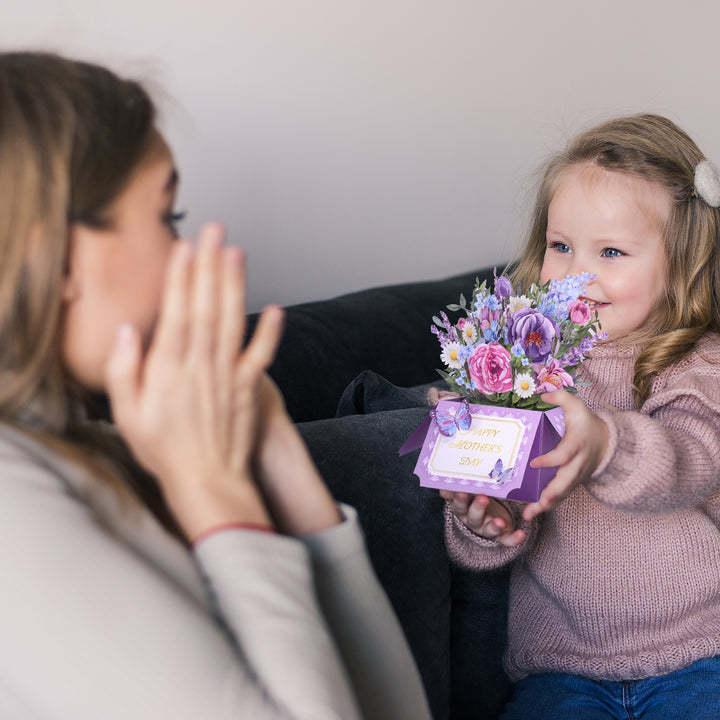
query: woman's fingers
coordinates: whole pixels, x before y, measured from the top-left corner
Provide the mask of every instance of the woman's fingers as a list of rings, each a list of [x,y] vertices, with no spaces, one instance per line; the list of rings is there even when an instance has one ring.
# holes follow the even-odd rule
[[[198,360],[209,360],[215,350],[220,290],[219,284],[221,257],[221,250],[224,234],[222,226],[214,222],[204,226],[200,234],[195,263],[195,274],[191,302],[190,355]]]
[[[261,314],[254,333],[240,359],[238,367],[238,382],[256,384],[265,370],[269,368],[273,361],[282,336],[284,321],[284,311],[280,306],[272,305],[265,308]]]
[[[132,428],[135,423],[135,415],[137,408],[140,389],[140,378],[141,356],[140,340],[136,331],[131,325],[121,325],[116,332],[115,343],[105,369],[107,389],[111,404],[114,421],[120,428]]]
[[[241,348],[245,326],[246,304],[245,271],[245,261],[243,252],[237,247],[228,247],[224,250],[222,266],[222,283],[216,358],[217,365],[223,375],[230,377],[235,366]]]
[[[163,300],[153,341],[153,351],[168,357],[180,358],[185,351],[189,323],[188,310],[188,295],[192,278],[192,248],[188,240],[179,240],[173,249],[166,272]]]

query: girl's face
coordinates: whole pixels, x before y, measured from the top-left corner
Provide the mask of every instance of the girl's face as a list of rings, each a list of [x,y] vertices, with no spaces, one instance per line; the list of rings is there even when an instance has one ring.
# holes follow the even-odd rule
[[[596,278],[587,286],[584,299],[598,314],[603,331],[612,339],[620,338],[643,326],[657,305],[665,286],[665,258],[663,229],[671,211],[672,200],[668,191],[660,185],[622,172],[612,172],[590,164],[569,167],[558,179],[548,212],[547,243],[541,274],[541,282],[583,272],[593,273]]]
[[[170,151],[164,141],[160,140],[135,170],[125,188],[108,209],[111,224],[108,229],[96,229],[78,224],[71,227],[70,270],[63,289],[64,308],[63,345],[64,360],[75,378],[85,387],[95,391],[104,389],[104,368],[112,348],[117,328],[124,323],[130,323],[141,333],[144,345],[148,346],[157,318],[163,290],[165,269],[176,233],[174,226],[173,207],[177,183],[177,176]]]

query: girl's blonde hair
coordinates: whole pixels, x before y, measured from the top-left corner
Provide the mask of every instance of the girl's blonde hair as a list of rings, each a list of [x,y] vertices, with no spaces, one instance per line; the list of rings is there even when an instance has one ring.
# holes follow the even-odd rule
[[[64,368],[61,354],[63,277],[68,273],[69,231],[74,222],[98,228],[111,227],[108,208],[123,189],[135,168],[157,143],[154,105],[140,84],[120,78],[103,67],[46,53],[0,53],[0,294],[0,420],[30,434],[115,484],[118,489],[127,489],[130,456],[121,441],[86,420],[90,398]],[[134,489],[167,526],[172,524],[150,477]],[[117,474],[103,460],[110,457],[116,461]]]
[[[660,372],[689,352],[704,333],[720,331],[720,257],[718,251],[720,224],[720,210],[709,206],[694,193],[694,168],[705,157],[689,136],[666,117],[650,114],[641,114],[611,120],[583,132],[549,162],[542,178],[533,214],[528,242],[523,255],[512,275],[513,280],[526,287],[533,282],[538,282],[545,252],[548,209],[560,175],[574,165],[590,163],[610,171],[622,172],[660,184],[669,192],[673,202],[671,213],[663,232],[666,258],[665,291],[659,305],[644,327],[625,340],[644,344],[634,366],[633,389],[638,408],[648,398],[654,380]]]

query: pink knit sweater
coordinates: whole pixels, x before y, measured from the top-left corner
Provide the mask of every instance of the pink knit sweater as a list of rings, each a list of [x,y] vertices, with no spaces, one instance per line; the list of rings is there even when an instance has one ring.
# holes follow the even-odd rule
[[[538,672],[566,672],[598,679],[630,680],[668,673],[702,658],[720,654],[720,336],[706,335],[690,355],[663,373],[654,384],[652,394],[639,411],[632,411],[631,377],[636,351],[610,343],[596,348],[582,367],[582,378],[592,384],[581,389],[578,396],[609,425],[609,447],[591,480],[577,487],[563,502],[528,525],[518,517],[523,505],[509,502],[519,525],[529,533],[524,544],[510,549],[471,533],[446,507],[446,543],[452,559],[467,567],[484,571],[514,561],[511,577],[506,668],[513,681]]]

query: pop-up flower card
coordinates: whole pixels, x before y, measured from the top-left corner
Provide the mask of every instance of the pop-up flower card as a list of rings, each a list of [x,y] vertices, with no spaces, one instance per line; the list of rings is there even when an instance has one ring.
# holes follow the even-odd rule
[[[439,371],[455,396],[439,402],[399,451],[400,455],[422,447],[415,471],[422,486],[480,494],[528,502],[536,501],[555,473],[555,468],[532,469],[528,461],[555,448],[564,432],[563,409],[543,403],[541,394],[559,389],[577,393],[575,374],[589,351],[603,337],[597,315],[582,294],[592,275],[584,274],[530,287],[524,295],[519,287],[515,292],[507,276],[495,277],[494,292],[476,281],[470,306],[462,294],[458,305],[448,305],[449,311],[465,313],[453,325],[445,312],[434,318],[431,330],[441,343],[440,357],[447,369]]]

